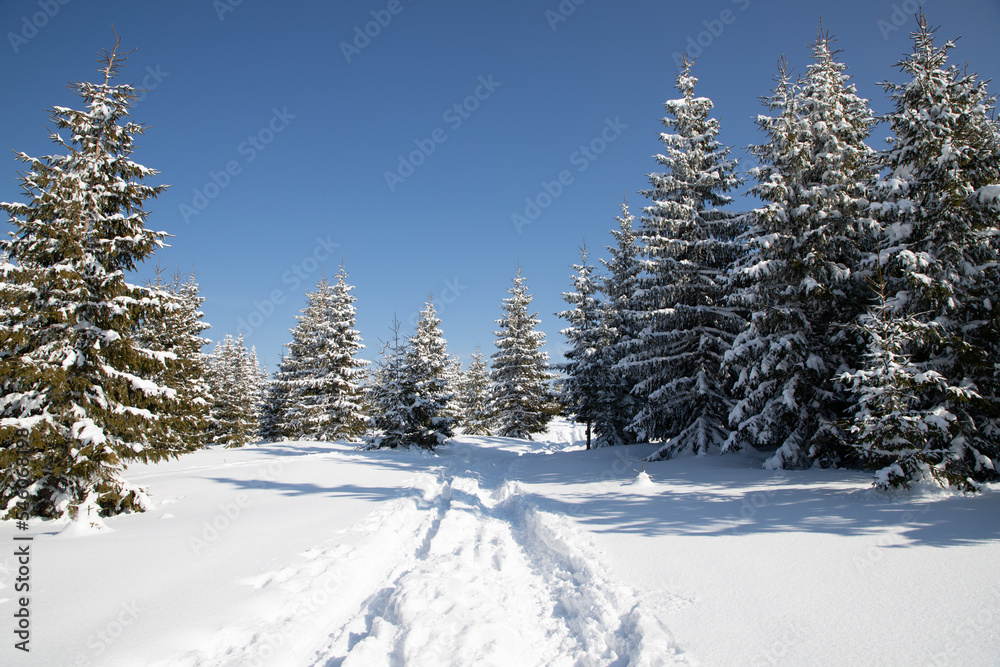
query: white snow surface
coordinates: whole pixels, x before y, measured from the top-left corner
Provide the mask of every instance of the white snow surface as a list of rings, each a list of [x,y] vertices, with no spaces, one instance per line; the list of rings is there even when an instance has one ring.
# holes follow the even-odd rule
[[[760,455],[687,456],[641,465],[655,445],[584,451],[581,428],[560,421],[536,441],[460,436],[436,455],[406,451],[361,451],[342,443],[289,442],[200,451],[168,463],[130,468],[126,477],[151,491],[151,511],[106,519],[104,530],[83,530],[64,521],[31,521],[29,531],[17,531],[12,521],[0,524],[0,614],[5,619],[0,665],[65,665],[318,665],[329,667],[488,665],[996,665],[1000,652],[1000,487],[973,498],[927,488],[889,495],[870,490],[870,475],[840,470],[763,471]],[[16,608],[14,536],[31,536],[31,653],[14,650],[11,619]]]

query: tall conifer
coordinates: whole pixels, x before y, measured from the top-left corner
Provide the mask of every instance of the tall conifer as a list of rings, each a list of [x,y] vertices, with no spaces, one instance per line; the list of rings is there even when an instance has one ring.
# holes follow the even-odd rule
[[[873,227],[868,211],[867,187],[876,169],[874,152],[865,142],[875,121],[867,100],[860,98],[831,46],[832,39],[821,31],[812,47],[813,59],[803,79],[793,84],[782,65],[777,86],[767,105],[778,114],[759,117],[758,124],[767,136],[767,143],[750,148],[762,165],[750,171],[757,182],[752,191],[766,203],[750,215],[749,253],[735,271],[736,302],[751,312],[749,328],[737,338],[727,359],[738,376],[736,386],[737,402],[729,417],[734,430],[726,448],[735,450],[746,444],[773,453],[766,465],[772,468],[838,464],[845,457],[844,435],[838,427],[853,403],[836,378],[860,356],[863,347],[852,326],[861,314],[869,292],[866,272],[860,270],[865,248],[872,245]]]
[[[542,349],[546,335],[535,328],[540,322],[536,314],[529,314],[528,309],[533,298],[527,291],[526,281],[519,266],[512,286],[508,291],[511,296],[502,301],[503,316],[497,321],[499,328],[495,333],[497,350],[492,356],[492,381],[491,402],[496,421],[495,434],[506,437],[530,439],[532,434],[542,432],[552,417],[553,396],[549,386],[552,376],[548,368],[548,355]]]
[[[164,233],[146,229],[146,203],[165,189],[142,182],[158,173],[131,160],[135,137],[143,133],[143,126],[128,119],[138,94],[130,84],[114,84],[125,59],[116,46],[101,59],[101,83],[79,82],[71,86],[85,108],[53,107],[51,118],[55,129],[51,137],[63,153],[39,158],[17,153],[28,168],[20,178],[27,203],[0,203],[16,230],[3,245],[8,258],[0,277],[0,507],[9,514],[52,518],[66,514],[68,506],[95,502],[105,516],[146,507],[145,493],[124,480],[120,473],[129,462],[160,460],[185,451],[176,441],[152,447],[162,402],[177,400],[176,390],[154,380],[174,361],[140,344],[136,331],[162,307],[162,293],[129,283],[126,276],[163,245]],[[19,488],[18,479],[27,480],[27,487]]]
[[[740,314],[726,303],[726,272],[739,253],[737,217],[719,208],[732,202],[728,192],[740,183],[729,149],[718,141],[719,122],[711,116],[712,100],[694,95],[697,79],[691,74],[691,62],[684,63],[675,84],[682,97],[665,102],[667,116],[661,120],[667,131],[659,135],[666,151],[655,159],[666,171],[649,174],[650,188],[642,192],[651,202],[643,211],[641,232],[645,257],[643,273],[638,277],[635,303],[642,325],[623,363],[637,380],[632,391],[640,397],[640,407],[631,428],[641,437],[665,443],[651,458],[664,458],[685,449],[701,453],[724,443],[728,435],[727,419],[730,406],[727,378],[721,361],[744,324]]]
[[[912,53],[896,65],[910,79],[902,84],[884,83],[895,107],[888,117],[894,136],[884,158],[886,174],[875,184],[872,211],[881,224],[878,250],[870,259],[884,275],[884,287],[867,315],[868,356],[851,380],[863,407],[858,414],[853,445],[868,465],[886,466],[877,481],[883,485],[904,485],[924,477],[969,490],[983,482],[1000,479],[1000,421],[1000,219],[1000,128],[995,119],[995,99],[977,75],[947,63],[954,42],[934,46],[934,33],[921,13]],[[907,437],[887,436],[880,423],[897,415],[910,421]],[[890,353],[905,379],[885,373]],[[882,343],[888,332],[897,336]]]

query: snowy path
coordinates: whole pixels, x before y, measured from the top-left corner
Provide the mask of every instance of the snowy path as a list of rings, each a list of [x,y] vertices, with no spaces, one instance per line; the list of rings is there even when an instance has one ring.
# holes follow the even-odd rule
[[[262,597],[249,603],[261,611],[255,624],[227,628],[217,634],[211,650],[190,652],[180,663],[194,665],[321,665],[331,667],[486,665],[661,665],[683,663],[673,647],[670,635],[657,619],[644,614],[634,592],[613,583],[589,542],[563,517],[537,510],[511,475],[518,460],[517,452],[475,447],[474,456],[448,456],[435,472],[418,474],[399,498],[389,501],[343,535],[304,552],[298,560],[244,582]],[[276,589],[284,592],[285,603],[275,610],[267,593]],[[176,657],[162,664],[178,664]]]
[[[535,511],[525,500],[516,482],[507,482],[494,490],[482,489],[473,477],[450,477],[433,493],[432,521],[413,557],[392,572],[389,586],[374,594],[322,655],[328,665],[532,665],[665,664],[671,652],[667,635],[643,637],[643,617],[631,595],[614,587],[592,555],[586,553],[556,517]]]

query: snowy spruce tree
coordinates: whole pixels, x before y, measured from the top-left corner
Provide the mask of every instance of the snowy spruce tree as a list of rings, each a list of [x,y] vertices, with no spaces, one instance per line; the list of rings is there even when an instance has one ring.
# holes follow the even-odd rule
[[[447,377],[452,360],[447,354],[446,341],[440,328],[441,320],[437,317],[432,299],[428,299],[420,315],[414,332],[407,344],[404,371],[407,377],[406,383],[412,390],[409,439],[411,443],[423,448],[431,449],[446,442],[453,435],[454,419],[449,413],[449,407],[455,395]]]
[[[312,440],[358,440],[365,430],[362,382],[365,362],[356,358],[357,353],[364,348],[356,324],[355,297],[350,293],[354,288],[346,282],[347,274],[342,267],[338,273],[336,283],[331,285],[325,278],[321,279],[314,292],[307,294],[307,304],[291,332],[293,340],[287,345],[288,353],[283,359],[268,395],[272,403],[268,408],[268,436],[272,430],[286,438]],[[281,426],[271,426],[272,421]]]
[[[532,434],[542,432],[552,417],[553,409],[553,397],[549,386],[552,376],[548,368],[548,355],[542,349],[546,335],[535,329],[540,322],[537,315],[528,312],[532,297],[527,290],[526,281],[519,266],[508,296],[502,303],[502,317],[496,321],[500,329],[494,333],[497,351],[492,355],[491,388],[491,410],[495,416],[495,434],[505,437],[530,439]]]
[[[872,224],[868,214],[867,185],[876,171],[874,153],[865,142],[875,121],[866,99],[860,98],[831,47],[831,38],[821,32],[812,47],[813,61],[801,81],[792,83],[782,62],[777,86],[767,103],[777,114],[757,118],[768,142],[749,149],[761,164],[750,172],[757,182],[751,192],[766,203],[750,215],[749,253],[735,272],[736,293],[734,302],[751,312],[749,328],[738,337],[726,359],[738,376],[734,390],[738,400],[728,419],[734,430],[725,448],[732,451],[746,445],[773,452],[765,465],[772,468],[838,464],[845,456],[844,435],[837,427],[853,402],[837,381],[839,374],[852,366],[862,353],[862,345],[850,325],[856,321],[868,296],[867,273],[859,270],[864,249],[872,244]]]
[[[567,361],[559,366],[565,374],[562,383],[562,400],[570,409],[576,420],[586,424],[586,445],[589,450],[592,444],[592,431],[596,422],[603,435],[606,414],[604,400],[610,382],[609,372],[603,352],[608,342],[599,294],[599,282],[593,274],[594,266],[588,262],[588,252],[585,244],[581,249],[581,263],[573,266],[574,273],[572,277],[574,291],[564,293],[563,298],[572,308],[557,314],[570,324],[560,332],[568,339],[569,347],[564,354]]]
[[[390,448],[409,447],[411,443],[412,422],[411,409],[413,404],[414,390],[406,370],[408,351],[406,341],[400,338],[400,324],[397,318],[393,320],[391,340],[381,343],[380,350],[381,359],[370,375],[367,402],[370,407],[372,432],[367,439],[367,447],[372,448]]]
[[[220,444],[229,447],[241,447],[254,442],[260,431],[259,404],[262,400],[260,372],[246,347],[241,335],[235,339],[229,334],[217,344],[209,361],[209,383],[214,400],[211,413],[209,430],[213,444]]]
[[[841,380],[849,384],[858,401],[849,429],[862,464],[876,468],[875,485],[880,488],[907,487],[912,481],[924,478],[937,479],[943,486],[951,482],[967,491],[976,487],[969,475],[956,475],[955,467],[946,465],[951,457],[957,416],[945,407],[949,402],[965,404],[978,396],[971,387],[950,384],[945,376],[914,360],[912,351],[927,347],[945,346],[946,335],[937,322],[893,313],[884,278],[872,283],[879,300],[859,320],[857,327],[868,339],[861,370],[842,373]]]
[[[453,434],[454,420],[448,413],[448,407],[454,396],[446,377],[450,360],[432,301],[428,300],[418,319],[415,332],[404,343],[400,340],[398,320],[394,321],[392,340],[382,345],[382,360],[373,374],[369,400],[373,412],[372,419],[374,433],[367,442],[370,448],[418,447],[430,450],[446,442]]]
[[[287,383],[277,381],[283,372],[284,360],[284,354],[278,365],[278,369],[275,374],[267,384],[264,390],[261,410],[260,431],[260,438],[266,442],[277,442],[293,437],[285,423],[285,415],[288,408],[288,401],[289,395]]]
[[[490,379],[487,364],[478,346],[476,352],[472,355],[468,366],[462,374],[456,389],[457,401],[458,425],[462,427],[464,433],[470,435],[489,435],[492,431],[493,416],[490,406]]]
[[[164,305],[162,292],[129,283],[126,276],[163,245],[164,233],[146,229],[146,202],[163,192],[163,187],[143,184],[158,173],[131,160],[135,137],[143,133],[143,126],[127,119],[138,94],[130,84],[113,85],[125,60],[116,47],[101,58],[101,83],[78,82],[70,87],[82,101],[83,109],[52,108],[53,140],[63,153],[37,158],[19,152],[16,157],[28,166],[20,179],[27,203],[0,203],[15,230],[3,245],[7,257],[0,276],[0,507],[7,516],[61,517],[72,504],[95,503],[103,516],[146,508],[145,492],[120,476],[128,462],[161,460],[182,453],[187,448],[172,438],[152,447],[165,403],[177,400],[177,391],[156,381],[175,360],[141,345],[137,332],[141,322],[151,320]]]
[[[633,228],[634,217],[630,212],[627,202],[622,201],[620,215],[616,218],[618,229],[610,231],[616,243],[607,247],[611,260],[601,260],[606,272],[601,288],[603,295],[601,318],[607,341],[602,351],[603,363],[608,372],[602,397],[601,418],[605,426],[598,431],[594,446],[617,446],[636,441],[635,435],[629,429],[640,410],[639,397],[632,391],[639,377],[622,361],[628,356],[644,325],[644,316],[637,303],[637,282],[643,268],[642,251],[638,231]]]
[[[453,427],[457,427],[461,419],[460,412],[460,400],[459,393],[463,378],[463,372],[461,359],[457,356],[449,356],[443,375],[446,385],[450,388],[451,394],[451,398],[448,402],[445,409],[445,414],[452,419]]]
[[[247,354],[247,360],[244,366],[246,377],[245,381],[248,387],[248,398],[251,409],[251,420],[258,425],[257,435],[259,436],[262,430],[262,422],[265,410],[265,405],[269,384],[269,378],[268,374],[259,361],[255,346],[252,346]]]
[[[356,328],[357,318],[355,303],[357,299],[351,293],[355,287],[347,282],[348,274],[342,265],[339,270],[334,284],[331,315],[333,319],[331,369],[331,375],[335,378],[336,397],[329,417],[327,439],[359,440],[365,431],[367,420],[364,405],[364,381],[367,362],[356,357],[364,347],[360,333]]]
[[[630,427],[642,438],[665,443],[650,458],[656,460],[686,449],[704,455],[712,446],[721,446],[728,436],[727,420],[731,405],[723,358],[743,326],[743,317],[726,302],[726,272],[740,253],[738,216],[719,209],[733,201],[726,193],[740,184],[729,148],[718,142],[719,121],[711,117],[712,100],[694,95],[697,79],[691,74],[691,63],[686,61],[677,76],[676,86],[682,97],[665,102],[664,132],[660,136],[665,151],[655,158],[664,171],[649,174],[650,188],[642,192],[651,202],[643,211],[641,231],[645,257],[643,273],[638,276],[635,304],[642,326],[621,365],[638,379],[632,391],[640,397],[641,406]]]
[[[210,342],[201,334],[211,326],[203,320],[202,305],[205,299],[199,295],[199,287],[193,274],[186,278],[177,272],[168,283],[163,278],[162,271],[158,268],[156,280],[149,287],[159,294],[160,307],[140,322],[136,335],[142,346],[158,352],[172,361],[163,365],[153,379],[158,383],[176,391],[176,399],[165,403],[162,414],[156,422],[157,433],[152,446],[173,449],[195,450],[210,444],[207,432],[213,399],[210,392],[207,355],[201,350]]]
[[[895,107],[888,117],[894,136],[884,157],[886,172],[874,189],[872,212],[881,225],[878,252],[871,259],[884,275],[885,287],[867,314],[868,356],[853,375],[853,388],[859,404],[853,445],[866,464],[882,468],[876,480],[880,486],[903,486],[924,477],[968,490],[999,478],[997,466],[1000,449],[1000,387],[997,374],[1000,369],[1000,252],[1000,129],[995,119],[995,99],[977,75],[947,63],[953,41],[936,48],[933,31],[921,13],[912,52],[897,65],[910,79],[903,84],[884,83]]]

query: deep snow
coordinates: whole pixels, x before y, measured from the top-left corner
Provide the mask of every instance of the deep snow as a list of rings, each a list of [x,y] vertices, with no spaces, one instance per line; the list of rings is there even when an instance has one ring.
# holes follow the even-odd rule
[[[4,521],[0,538],[7,545],[0,560],[0,613],[7,620],[0,660],[4,665],[517,665],[994,665],[1000,663],[1000,494],[995,487],[974,498],[925,488],[889,496],[869,490],[870,475],[845,471],[766,472],[755,455],[680,458],[641,466],[652,445],[584,452],[579,429],[560,422],[536,442],[462,436],[436,456],[420,452],[361,452],[341,443],[292,442],[196,452],[166,464],[131,467],[126,477],[149,488],[156,508],[144,514],[109,518],[101,531],[82,523],[32,521],[26,533]],[[31,536],[31,654],[14,650],[14,536]]]

